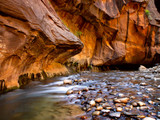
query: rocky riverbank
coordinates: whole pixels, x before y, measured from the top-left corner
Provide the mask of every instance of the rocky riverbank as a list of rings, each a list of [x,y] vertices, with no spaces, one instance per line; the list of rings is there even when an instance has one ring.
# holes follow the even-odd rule
[[[160,76],[159,75],[155,73],[135,72],[124,72],[116,71],[113,73],[114,72],[100,73],[92,73],[88,72],[84,73],[84,72],[78,77],[75,79],[64,80],[64,84],[61,86],[79,85],[83,86],[85,85],[86,86],[81,88],[76,88],[68,90],[66,93],[68,96],[67,98],[70,103],[72,103],[80,105],[82,109],[87,113],[79,118],[80,119],[86,119],[91,120],[89,119],[98,120],[112,120],[114,119],[125,120],[123,119],[132,120],[136,119],[141,120],[139,119],[148,120],[156,120],[160,119],[160,80],[156,80],[152,78],[152,76],[156,77]]]

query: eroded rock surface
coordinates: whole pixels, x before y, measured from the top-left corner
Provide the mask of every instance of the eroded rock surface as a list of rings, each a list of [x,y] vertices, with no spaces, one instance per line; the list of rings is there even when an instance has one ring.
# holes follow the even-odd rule
[[[65,24],[73,33],[77,34],[80,38],[84,44],[84,48],[81,53],[73,57],[72,57],[71,61],[77,62],[83,65],[85,64],[89,65],[90,63],[96,66],[108,65],[127,64],[148,64],[159,61],[159,57],[160,49],[159,45],[160,37],[160,21],[159,23],[160,16],[159,11],[158,0],[98,0],[52,0],[52,4],[59,15]]]
[[[51,5],[49,0],[1,0],[0,3],[0,79],[2,84],[0,89],[4,89],[4,80],[5,82],[5,87],[10,88],[21,85],[26,84],[29,80],[27,79],[34,80],[39,80],[54,76],[56,74],[63,74],[68,73],[67,68],[63,64],[67,59],[76,54],[80,52],[83,47],[81,41],[66,28],[61,21],[57,15],[54,9]]]

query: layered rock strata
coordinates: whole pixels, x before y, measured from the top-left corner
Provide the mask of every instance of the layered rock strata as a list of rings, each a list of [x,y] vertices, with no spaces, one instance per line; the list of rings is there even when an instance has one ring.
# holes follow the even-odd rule
[[[52,4],[58,14],[61,18],[65,24],[75,35],[79,36],[81,40],[84,44],[84,48],[81,53],[75,56],[70,59],[71,61],[76,62],[82,65],[87,64],[87,65],[91,64],[95,66],[113,65],[128,64],[149,64],[159,62],[160,48],[160,17],[158,0],[56,0],[58,1],[52,0]]]
[[[79,38],[78,38],[68,30],[59,18],[56,13],[49,0],[1,0],[0,3],[0,81],[1,85],[0,90],[7,88],[19,87],[19,85],[27,84],[31,80],[40,80],[44,79],[48,77],[52,77],[56,74],[57,75],[65,74],[69,72],[67,68],[63,64],[67,59],[80,52],[83,46]]]

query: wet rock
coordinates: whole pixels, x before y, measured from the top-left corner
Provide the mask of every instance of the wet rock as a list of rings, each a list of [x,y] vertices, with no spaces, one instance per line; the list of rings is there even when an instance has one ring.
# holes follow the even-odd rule
[[[146,117],[142,120],[157,120],[154,118],[150,117]]]
[[[154,89],[152,88],[147,88],[148,91],[154,91]]]
[[[78,82],[83,82],[83,79],[79,79]]]
[[[160,112],[158,112],[157,115],[158,118],[160,118]]]
[[[86,87],[85,89],[84,87],[82,91],[88,92],[86,91],[90,90]]]
[[[133,99],[137,98],[134,96],[129,97],[132,99]]]
[[[138,104],[137,102],[133,102],[132,104],[135,108],[136,106],[137,108]]]
[[[139,101],[140,102],[137,102],[139,106],[143,106],[147,105],[143,102]]]
[[[91,114],[94,116],[96,116],[100,115],[100,111],[95,111]]]
[[[106,107],[107,111],[108,110],[114,109],[111,107]]]
[[[103,108],[110,107],[110,104],[109,103],[106,103],[102,104],[102,106]]]
[[[111,95],[117,95],[117,93],[118,92],[114,91],[109,94]]]
[[[120,103],[116,103],[115,106],[117,107],[121,107],[123,105]]]
[[[88,112],[92,110],[91,108],[88,108],[87,111]]]
[[[124,115],[131,116],[135,116],[136,114],[132,112],[128,112],[124,111],[124,113],[123,111]]]
[[[103,101],[103,98],[97,98],[96,97],[95,102],[99,103]]]
[[[147,86],[147,83],[140,83],[141,86]]]
[[[116,110],[117,112],[121,112],[123,109],[121,107],[117,107]]]
[[[147,68],[145,66],[141,65],[140,64],[139,71],[143,72],[147,71]]]
[[[75,78],[74,82],[78,82],[77,78],[76,80]]]
[[[95,88],[93,87],[89,87],[89,90],[95,90]]]
[[[93,100],[92,99],[89,103],[91,106],[95,106],[96,104],[97,103]]]
[[[142,95],[142,92],[137,92],[137,95]]]
[[[129,99],[130,98],[121,98],[117,99],[118,98],[114,99],[114,102],[117,103],[128,103]]]
[[[73,90],[68,90],[66,93],[66,95],[73,94]]]
[[[138,115],[137,118],[141,118],[142,119],[146,117],[147,116],[142,115]]]
[[[70,84],[71,85],[72,84],[72,80],[64,80],[63,83],[66,84]]]
[[[87,116],[82,116],[79,118],[83,120],[87,119]]]
[[[160,89],[160,85],[158,85],[157,88]]]
[[[104,109],[100,111],[104,113],[109,113],[110,111],[111,110]]]
[[[157,98],[158,101],[160,101],[160,98]]]
[[[148,103],[153,105],[155,103],[153,101],[149,100]]]
[[[137,108],[143,111],[147,110],[149,108],[146,106],[142,106],[140,107]]]
[[[85,107],[83,107],[82,110],[85,111],[88,109]]]
[[[121,112],[112,112],[114,113],[109,113],[109,116],[112,117],[120,118],[121,116]]]
[[[98,111],[100,111],[104,108],[102,106],[98,106],[96,109]]]
[[[124,97],[124,94],[120,93],[117,95],[120,97]]]
[[[159,81],[160,79],[160,78],[155,77],[154,80],[155,81]]]

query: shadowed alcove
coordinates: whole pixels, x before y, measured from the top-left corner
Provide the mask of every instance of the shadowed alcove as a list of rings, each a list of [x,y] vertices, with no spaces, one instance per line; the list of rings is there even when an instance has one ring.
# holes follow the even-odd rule
[[[160,0],[155,0],[155,5],[159,13],[160,13]]]

